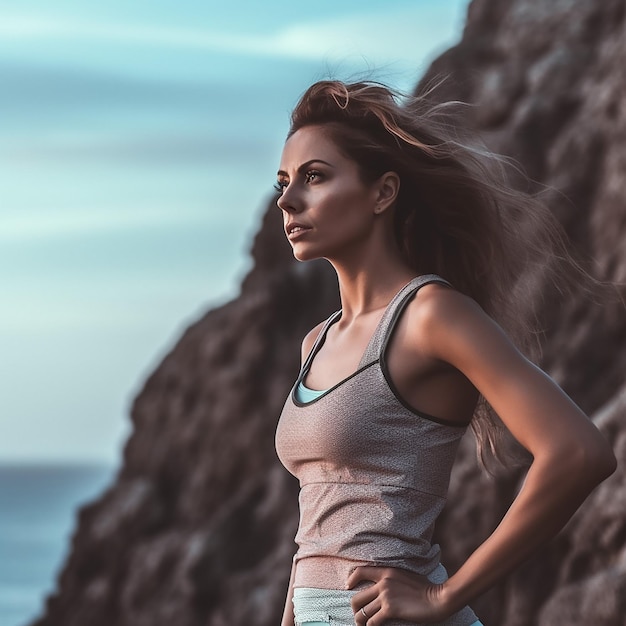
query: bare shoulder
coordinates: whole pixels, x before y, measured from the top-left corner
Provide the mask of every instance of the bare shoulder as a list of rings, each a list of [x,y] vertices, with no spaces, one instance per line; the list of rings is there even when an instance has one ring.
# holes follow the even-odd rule
[[[493,348],[497,345],[500,350],[518,352],[497,323],[484,311],[476,301],[456,290],[443,285],[434,283],[422,287],[408,306],[409,327],[415,340],[419,342],[421,349],[431,356],[450,362],[458,366],[457,360],[461,350],[479,352],[481,344]]]
[[[473,299],[452,288],[436,283],[432,283],[420,288],[415,297],[409,305],[409,314],[413,323],[428,330],[432,330],[440,326],[455,323],[469,322],[473,320],[493,321]]]
[[[302,363],[304,363],[325,323],[325,321],[322,321],[307,333],[304,338],[302,342],[301,351],[301,359]]]
[[[537,459],[558,456],[565,459],[575,457],[582,451],[610,458],[604,469],[610,473],[614,468],[606,443],[592,423],[576,405],[559,387],[554,380],[522,355],[495,321],[472,299],[452,289],[437,285],[427,285],[421,289],[408,306],[410,318],[409,335],[411,341],[419,342],[423,352],[428,356],[448,363],[463,373],[488,402],[517,440]]]

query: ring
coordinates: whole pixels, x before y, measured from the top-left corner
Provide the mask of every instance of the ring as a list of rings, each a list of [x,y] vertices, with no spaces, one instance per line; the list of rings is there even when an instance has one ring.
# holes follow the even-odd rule
[[[365,607],[361,608],[361,612],[366,619],[367,621],[369,618],[369,617],[367,613],[366,613],[364,608]]]

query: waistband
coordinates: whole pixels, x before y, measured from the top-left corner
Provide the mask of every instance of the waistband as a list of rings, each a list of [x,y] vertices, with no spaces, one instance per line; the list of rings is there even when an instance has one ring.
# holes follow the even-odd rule
[[[354,626],[354,615],[351,608],[350,601],[356,591],[346,590],[321,589],[296,587],[293,591],[294,617],[296,626],[308,622],[327,622],[335,626]]]
[[[293,591],[294,618],[296,626],[305,626],[307,622],[320,622],[335,626],[354,626],[355,621],[350,602],[357,590],[344,590],[295,587]],[[429,625],[428,626],[482,626],[473,612],[468,606],[444,621]],[[385,622],[386,626],[427,626],[426,625],[397,620],[390,620]]]

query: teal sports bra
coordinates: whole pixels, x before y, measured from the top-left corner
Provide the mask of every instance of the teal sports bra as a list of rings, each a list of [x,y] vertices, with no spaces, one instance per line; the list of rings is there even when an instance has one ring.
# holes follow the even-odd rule
[[[301,380],[295,390],[295,396],[297,401],[303,404],[311,402],[319,397],[328,390],[314,390],[307,388]]]

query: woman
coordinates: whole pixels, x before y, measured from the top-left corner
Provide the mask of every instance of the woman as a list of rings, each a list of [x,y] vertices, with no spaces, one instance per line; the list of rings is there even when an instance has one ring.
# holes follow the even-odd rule
[[[298,261],[326,258],[337,272],[342,309],[311,331],[302,342],[302,369],[283,410],[275,438],[282,463],[300,480],[300,527],[282,626],[297,624],[438,624],[464,626],[480,624],[468,604],[558,532],[593,488],[615,470],[614,454],[596,428],[552,380],[523,357],[493,319],[511,327],[513,282],[549,241],[558,241],[554,228],[533,198],[509,191],[489,169],[485,155],[462,144],[439,107],[426,108],[426,97],[399,106],[390,90],[378,84],[323,81],[310,87],[294,110],[277,181],[286,235]],[[495,414],[533,458],[525,483],[500,525],[450,578],[439,561],[439,547],[430,543],[435,522],[445,503],[451,468],[461,435],[471,421],[481,450],[492,447],[498,456],[499,422]]]

